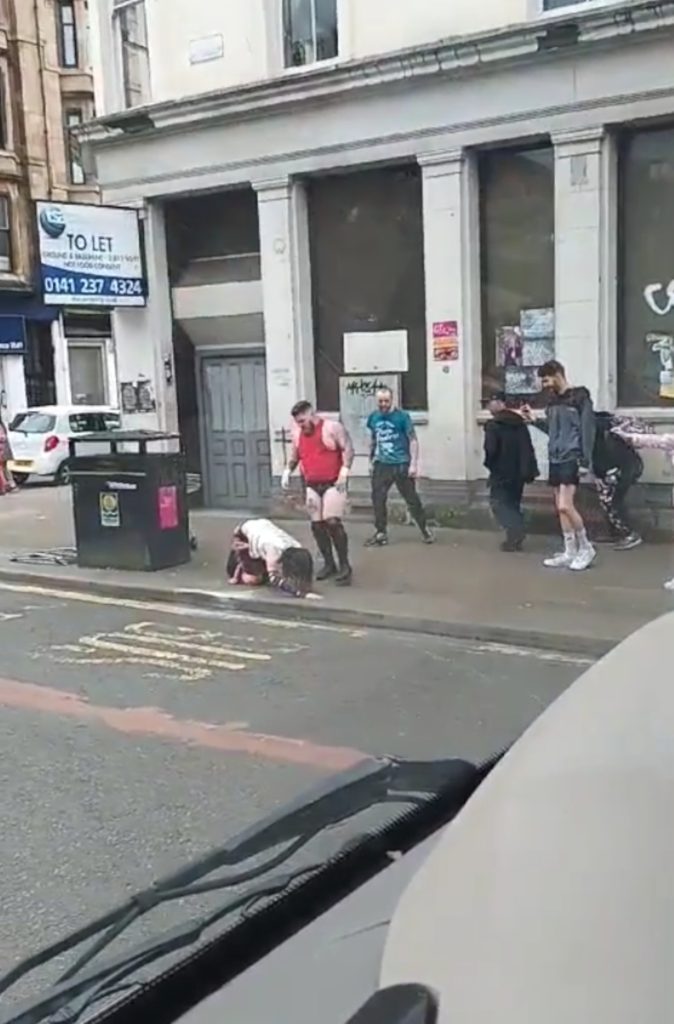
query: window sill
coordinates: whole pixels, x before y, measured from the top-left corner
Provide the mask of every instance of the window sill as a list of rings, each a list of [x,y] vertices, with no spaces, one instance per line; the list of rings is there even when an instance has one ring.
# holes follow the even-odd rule
[[[430,421],[430,417],[428,411],[419,410],[417,411],[409,411],[409,414],[415,426],[424,426],[428,425]],[[335,421],[339,420],[340,414],[339,412],[333,412],[317,411],[317,415],[327,420]]]
[[[538,13],[533,16],[546,19],[563,17],[585,13],[603,7],[614,6],[617,0],[580,0],[580,2],[575,2],[571,0],[566,4],[547,10],[543,8],[542,0],[538,0]]]
[[[337,56],[337,57],[316,61],[302,65],[294,65],[282,68],[282,74],[289,77],[298,75],[307,74],[317,70],[322,70],[327,68],[336,67],[344,61],[345,57]]]
[[[633,417],[649,421],[665,423],[674,422],[674,405],[671,409],[663,407],[619,407],[612,411],[615,415],[620,416]],[[476,421],[479,425],[483,425],[491,419],[491,414],[485,410],[481,410],[476,417]],[[538,410],[538,418],[542,419],[544,414]]]
[[[618,407],[615,411],[616,415],[639,418],[656,422],[661,422],[665,423],[674,422],[674,404],[671,408],[663,407]]]

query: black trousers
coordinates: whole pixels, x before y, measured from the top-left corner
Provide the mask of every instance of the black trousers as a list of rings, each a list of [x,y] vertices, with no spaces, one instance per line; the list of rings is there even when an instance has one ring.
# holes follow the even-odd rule
[[[374,512],[375,526],[376,533],[387,533],[387,499],[389,491],[394,484],[407,506],[412,517],[422,531],[427,529],[427,516],[417,492],[415,479],[409,476],[409,464],[393,465],[375,462],[372,475],[372,500]]]
[[[521,507],[524,485],[523,481],[502,481],[491,478],[489,482],[490,496],[490,505],[497,522],[506,533],[509,541],[517,541],[523,539],[525,535],[525,526],[524,517]]]

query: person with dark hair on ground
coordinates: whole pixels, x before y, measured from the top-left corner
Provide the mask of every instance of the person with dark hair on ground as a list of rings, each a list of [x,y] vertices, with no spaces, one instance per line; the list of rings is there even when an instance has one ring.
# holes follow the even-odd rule
[[[234,532],[227,562],[228,581],[233,585],[260,586],[268,584],[296,597],[307,597],[310,593],[313,580],[313,560],[310,552],[303,548],[297,540],[268,519],[250,519],[240,524]]]
[[[547,397],[546,418],[543,422],[535,421],[536,426],[548,434],[549,482],[554,491],[556,508],[563,536],[564,550],[544,560],[544,564],[551,568],[566,568],[576,571],[587,570],[596,558],[596,550],[589,540],[583,519],[575,504],[581,473],[590,471],[592,463],[596,430],[595,417],[590,393],[586,387],[572,387],[567,380],[564,366],[554,359],[540,366],[537,372]],[[530,407],[522,406],[522,413],[527,421],[534,422]]]
[[[320,581],[333,577],[338,586],[349,586],[352,581],[352,569],[350,564],[348,538],[343,522],[347,505],[347,483],[354,456],[353,446],[346,430],[340,422],[324,420],[316,414],[308,401],[299,401],[291,411],[293,422],[293,444],[287,466],[282,477],[283,490],[289,490],[292,471],[299,466],[306,488],[306,506],[311,522],[312,532],[324,564],[315,577]]]

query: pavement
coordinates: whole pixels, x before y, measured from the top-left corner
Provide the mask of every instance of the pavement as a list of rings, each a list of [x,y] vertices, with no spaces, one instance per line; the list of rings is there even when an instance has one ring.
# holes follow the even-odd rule
[[[322,601],[294,601],[265,590],[251,591],[226,585],[224,561],[231,529],[241,516],[205,511],[192,513],[191,522],[200,546],[188,565],[154,574],[87,570],[71,566],[31,566],[10,561],[12,555],[74,544],[70,489],[36,485],[0,501],[0,580],[29,583],[34,580],[60,590],[86,587],[98,593],[135,599],[188,603],[197,607],[242,609],[289,619],[391,629],[600,655],[640,626],[672,608],[672,596],[662,589],[663,581],[674,574],[674,547],[652,543],[622,554],[602,545],[596,565],[586,573],[555,572],[542,567],[542,558],[556,546],[552,537],[531,536],[525,552],[513,555],[500,552],[498,532],[440,529],[436,546],[423,547],[413,526],[392,526],[391,543],[386,549],[366,550],[362,546],[371,529],[362,521],[349,523],[355,573],[354,586],[342,591],[328,584],[319,588]],[[308,524],[300,520],[286,526],[303,542],[312,547]]]
[[[200,856],[326,775],[376,754],[388,753],[415,758],[462,756],[480,760],[510,744],[590,663],[581,656],[372,629],[290,621],[225,610],[213,611],[100,595],[88,587],[65,593],[36,578],[29,584],[0,579],[0,643],[3,654],[0,684],[0,786],[2,814],[0,893],[4,924],[0,938],[0,974],[45,943],[53,941],[196,856]],[[184,920],[190,908],[183,902],[160,909],[122,940],[136,942]],[[55,970],[24,982],[16,995],[32,995]],[[52,516],[44,521],[42,540],[57,534]],[[22,521],[30,522],[26,498]]]

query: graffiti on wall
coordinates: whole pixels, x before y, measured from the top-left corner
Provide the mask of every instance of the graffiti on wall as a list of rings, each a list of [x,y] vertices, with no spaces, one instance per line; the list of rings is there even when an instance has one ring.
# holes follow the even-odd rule
[[[644,290],[644,298],[651,311],[660,316],[665,316],[674,310],[674,278],[665,286],[659,282],[647,284]]]

